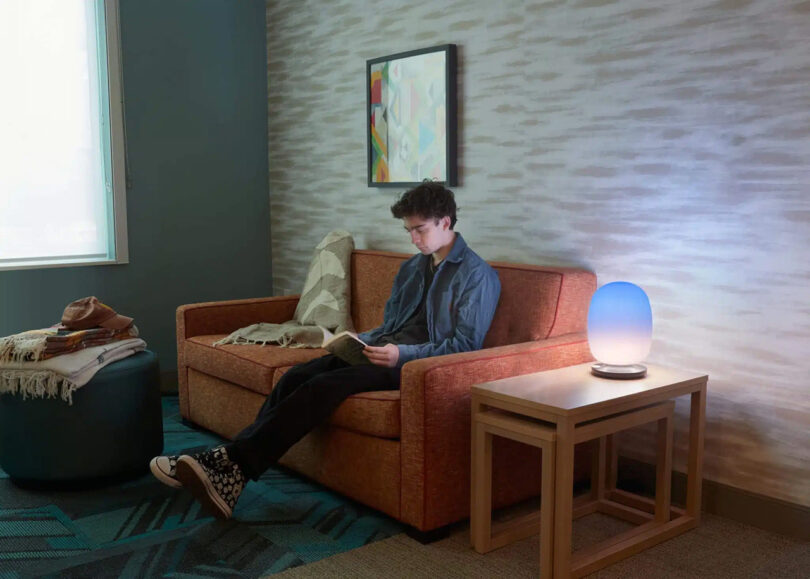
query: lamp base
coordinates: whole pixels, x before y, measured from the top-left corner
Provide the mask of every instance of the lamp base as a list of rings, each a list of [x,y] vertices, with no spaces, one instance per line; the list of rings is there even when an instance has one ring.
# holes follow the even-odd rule
[[[638,379],[646,376],[647,368],[643,364],[621,365],[613,365],[602,363],[596,363],[591,366],[591,372],[596,376],[613,379]]]

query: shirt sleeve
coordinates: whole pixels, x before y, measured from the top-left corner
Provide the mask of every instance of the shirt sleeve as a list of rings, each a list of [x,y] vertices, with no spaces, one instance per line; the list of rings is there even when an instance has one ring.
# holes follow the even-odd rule
[[[379,337],[383,332],[383,326],[379,326],[370,330],[366,332],[358,333],[358,337],[364,342],[369,345],[373,345]]]
[[[475,269],[457,302],[457,323],[453,335],[436,344],[431,342],[413,345],[398,344],[399,353],[398,366],[415,359],[475,350],[481,348],[497,307],[501,286],[496,272],[488,267]]]

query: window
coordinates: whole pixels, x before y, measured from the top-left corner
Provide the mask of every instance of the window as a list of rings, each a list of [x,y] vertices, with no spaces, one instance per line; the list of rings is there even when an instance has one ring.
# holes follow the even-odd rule
[[[124,137],[120,79],[117,0],[1,0],[0,5],[0,72],[3,88],[0,92],[0,269],[13,269],[127,262],[124,161]]]

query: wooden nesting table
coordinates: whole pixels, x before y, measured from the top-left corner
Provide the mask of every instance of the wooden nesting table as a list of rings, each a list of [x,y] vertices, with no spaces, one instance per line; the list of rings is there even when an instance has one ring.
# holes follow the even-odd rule
[[[540,531],[542,522],[554,533],[541,533],[541,565],[556,578],[583,576],[695,527],[700,519],[702,464],[706,395],[708,376],[649,365],[646,378],[634,380],[612,380],[591,375],[589,363],[499,380],[472,387],[473,444],[472,469],[471,539],[476,550],[484,552]],[[490,537],[491,447],[483,443],[485,433],[502,435],[540,447],[543,451],[542,460],[554,468],[543,468],[544,486],[554,485],[549,494],[552,510],[531,515],[518,520],[496,538]],[[611,433],[653,420],[658,420],[656,500],[616,489],[617,450]],[[671,507],[669,501],[672,452],[672,399],[690,395],[686,500],[685,509]],[[600,511],[639,525],[612,538],[571,554],[572,519]],[[594,438],[598,441],[592,476],[592,489],[589,495],[573,499],[574,444]]]

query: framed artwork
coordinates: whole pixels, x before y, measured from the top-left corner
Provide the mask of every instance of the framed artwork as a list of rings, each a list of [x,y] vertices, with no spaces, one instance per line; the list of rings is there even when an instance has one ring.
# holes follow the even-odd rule
[[[396,54],[367,61],[368,187],[412,187],[426,179],[436,180],[450,186],[457,185],[456,147],[456,45],[450,44],[436,47]]]

